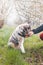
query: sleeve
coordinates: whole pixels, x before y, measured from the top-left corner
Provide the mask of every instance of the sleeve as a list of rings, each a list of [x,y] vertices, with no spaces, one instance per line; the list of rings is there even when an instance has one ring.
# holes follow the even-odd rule
[[[35,34],[39,33],[39,32],[43,31],[43,23],[41,26],[37,28],[32,30],[34,33]]]

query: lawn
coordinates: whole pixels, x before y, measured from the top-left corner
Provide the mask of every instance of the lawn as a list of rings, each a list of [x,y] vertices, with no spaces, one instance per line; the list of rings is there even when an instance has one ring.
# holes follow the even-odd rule
[[[25,54],[22,54],[21,51],[11,48],[8,48],[7,43],[9,38],[11,34],[14,29],[14,27],[11,27],[5,26],[1,29],[0,30],[0,65],[43,65],[43,41],[41,40],[40,39],[38,35],[34,35],[31,37],[25,39],[24,45],[26,52]]]

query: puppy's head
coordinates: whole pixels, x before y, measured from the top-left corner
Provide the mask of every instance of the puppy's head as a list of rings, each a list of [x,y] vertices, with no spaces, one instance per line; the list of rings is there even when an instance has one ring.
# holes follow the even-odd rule
[[[29,37],[30,36],[31,26],[28,24],[24,24],[23,27],[22,32],[19,33],[20,36],[25,37]]]
[[[23,33],[22,33],[24,37],[29,37],[30,35],[31,27],[29,26],[24,26]]]

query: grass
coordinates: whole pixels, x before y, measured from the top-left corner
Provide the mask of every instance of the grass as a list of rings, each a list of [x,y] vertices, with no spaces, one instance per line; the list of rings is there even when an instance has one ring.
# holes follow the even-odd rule
[[[43,41],[41,40],[40,39],[37,35],[33,35],[33,36],[26,39],[25,40],[24,45],[26,52],[27,53],[23,54],[18,50],[10,48],[8,48],[7,43],[9,38],[11,34],[14,29],[14,27],[11,27],[5,26],[1,29],[0,30],[0,65],[43,65]]]

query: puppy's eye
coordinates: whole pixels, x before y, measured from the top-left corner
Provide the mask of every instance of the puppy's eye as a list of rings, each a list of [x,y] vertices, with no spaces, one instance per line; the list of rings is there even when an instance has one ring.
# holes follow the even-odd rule
[[[28,28],[29,30],[29,27]]]
[[[27,30],[26,26],[25,28],[24,26],[24,30]]]
[[[30,29],[30,27],[27,28]]]
[[[27,28],[30,29],[30,26]]]

